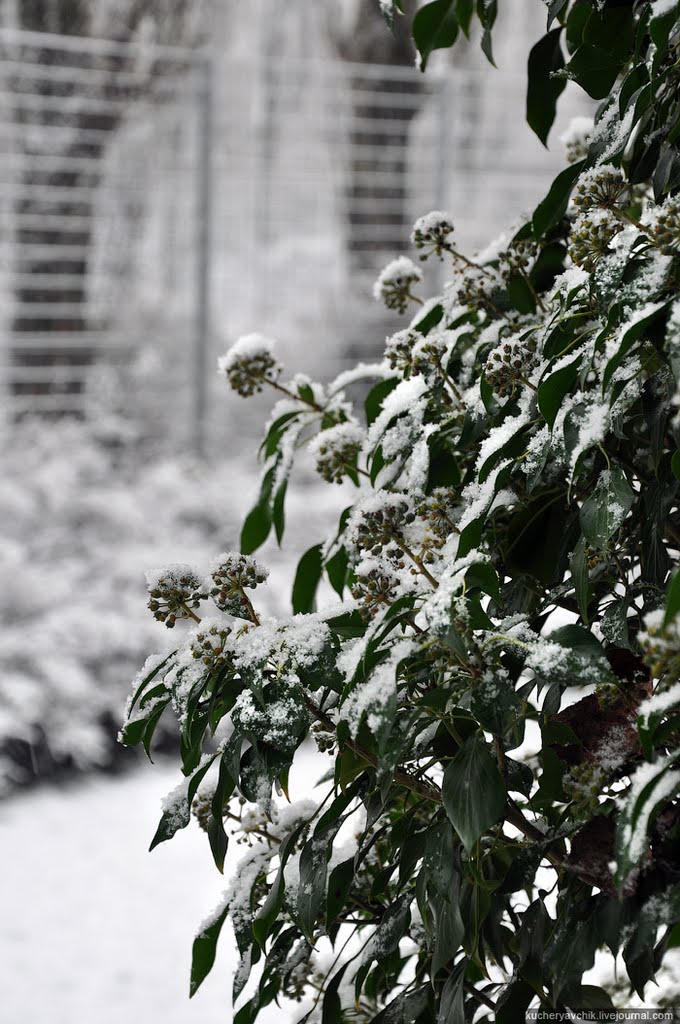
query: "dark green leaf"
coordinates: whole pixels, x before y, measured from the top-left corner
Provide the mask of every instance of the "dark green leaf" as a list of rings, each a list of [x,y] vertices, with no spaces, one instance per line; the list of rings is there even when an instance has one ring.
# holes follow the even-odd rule
[[[418,10],[414,18],[412,30],[415,43],[420,56],[420,64],[421,70],[425,70],[429,56],[436,49],[451,47],[456,40],[459,30],[459,25],[456,13],[457,0],[434,0]]]
[[[506,798],[505,789],[497,765],[481,735],[477,734],[469,739],[446,769],[443,780],[442,795],[444,805],[448,815],[466,850],[470,852],[481,835],[497,821],[502,813]]]
[[[618,531],[633,505],[634,494],[622,470],[615,465],[611,470],[605,470],[598,479],[595,489],[581,507],[579,518],[584,537],[592,547],[602,550],[606,548],[611,537]]]
[[[578,376],[581,360],[579,356],[571,362],[550,374],[541,381],[538,389],[537,400],[540,412],[544,417],[551,430],[565,396],[570,392]]]
[[[668,626],[680,613],[680,571],[677,571],[673,577],[669,585],[666,597],[666,605],[664,619],[664,627]]]
[[[287,487],[287,480],[284,480],[275,493],[272,508],[272,522],[274,526],[278,544],[280,544],[283,537],[285,525],[285,517],[284,506]]]
[[[308,549],[301,558],[298,564],[292,591],[292,605],[294,614],[303,613],[309,613],[314,610],[316,592],[321,578],[323,566],[322,561],[322,544],[317,544]]]
[[[242,554],[251,554],[265,542],[271,530],[272,520],[269,504],[259,504],[254,506],[245,518],[241,533],[240,546]]]
[[[570,571],[578,605],[581,616],[587,626],[589,624],[588,609],[591,594],[589,580],[589,573],[587,561],[586,543],[583,535],[576,545],[570,557]]]
[[[385,379],[381,380],[373,386],[366,399],[364,405],[367,425],[371,425],[379,415],[381,410],[383,401],[391,391],[393,391],[399,382],[399,378],[395,377]]]
[[[611,51],[588,43],[583,43],[573,55],[567,66],[570,75],[593,99],[602,99],[609,94],[621,67],[621,60],[613,55]]]
[[[556,177],[547,195],[535,209],[532,219],[533,228],[536,239],[540,239],[543,235],[561,219],[566,211],[572,189],[577,179],[585,167],[585,159],[568,167]]]
[[[203,926],[193,942],[190,984],[190,997],[194,995],[213,967],[216,953],[216,947],[219,936],[228,914],[228,906],[224,906],[209,924]]]
[[[555,118],[557,102],[566,85],[566,79],[553,77],[553,73],[564,67],[564,60],[560,44],[562,29],[558,27],[548,32],[531,50],[528,61],[528,84],[526,104],[526,118],[529,125],[544,145]]]

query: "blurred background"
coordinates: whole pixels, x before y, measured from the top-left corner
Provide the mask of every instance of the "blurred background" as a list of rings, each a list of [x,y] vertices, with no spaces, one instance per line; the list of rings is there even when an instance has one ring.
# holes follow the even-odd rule
[[[494,35],[497,70],[489,69],[475,39],[433,59],[425,77],[416,70],[405,17],[390,35],[372,0],[3,0],[0,4],[0,569],[4,583],[0,593],[0,839],[9,856],[0,903],[2,938],[0,1019],[7,1021],[108,1022],[133,1012],[151,1022],[230,1021],[227,966],[190,1005],[186,996],[191,938],[223,886],[212,874],[204,836],[195,834],[147,856],[161,796],[177,782],[175,768],[144,766],[114,742],[130,681],[148,653],[166,644],[164,629],[145,612],[144,568],[175,560],[206,564],[215,553],[238,544],[239,524],[257,489],[256,445],[269,400],[244,403],[216,377],[216,358],[241,334],[256,330],[277,337],[286,370],[328,378],[359,360],[380,360],[385,337],[404,324],[373,302],[371,284],[386,261],[408,251],[414,217],[435,207],[452,213],[459,247],[470,256],[511,225],[506,219],[531,211],[564,161],[558,141],[545,150],[524,123],[525,59],[545,28],[542,2],[503,5]],[[318,486],[303,461],[291,499],[285,550],[264,549],[273,570],[267,610],[287,610],[291,567],[347,503],[339,488]],[[552,140],[575,114],[588,113],[566,90]]]

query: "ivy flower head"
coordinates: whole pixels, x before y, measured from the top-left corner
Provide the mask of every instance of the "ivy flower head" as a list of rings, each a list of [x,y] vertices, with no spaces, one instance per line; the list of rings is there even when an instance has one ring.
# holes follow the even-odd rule
[[[367,558],[362,560],[355,569],[355,582],[352,588],[352,595],[360,604],[360,613],[364,619],[371,619],[396,600],[399,591],[400,579],[389,565],[374,558]]]
[[[668,198],[655,212],[652,229],[658,245],[665,251],[671,254],[677,254],[680,250],[680,196],[676,195]]]
[[[447,237],[453,233],[454,226],[451,218],[448,213],[437,210],[433,210],[417,219],[414,224],[411,236],[412,243],[416,249],[427,249],[420,257],[424,262],[433,252],[442,260],[444,251],[450,251],[451,247]]]
[[[520,384],[525,382],[539,363],[535,334],[531,333],[525,338],[517,336],[505,339],[490,352],[487,358],[484,371],[486,380],[494,393],[501,397],[512,396]]]
[[[341,483],[348,473],[356,469],[356,462],[365,437],[365,432],[357,422],[342,422],[322,431],[311,440],[308,447],[316,462],[316,470],[326,482]]]
[[[385,357],[391,369],[404,373],[411,369],[413,358],[413,349],[416,343],[421,340],[422,336],[418,331],[409,328],[397,332],[386,339],[385,350]]]
[[[274,355],[275,341],[260,334],[254,333],[239,338],[226,354],[218,359],[218,374],[226,377],[233,390],[245,398],[263,390],[264,382],[275,380],[283,368]]]
[[[210,565],[210,594],[218,608],[228,614],[244,618],[252,618],[252,612],[245,594],[245,588],[253,589],[266,581],[269,571],[250,556],[232,552],[226,552],[219,555]]]
[[[568,163],[572,164],[584,159],[587,155],[593,130],[593,121],[591,117],[579,116],[573,118],[566,129],[558,139],[563,147],[565,156]]]
[[[383,302],[388,309],[392,309],[404,314],[409,302],[415,298],[411,293],[411,287],[422,280],[422,273],[413,261],[407,257],[401,256],[388,264],[382,271],[373,286],[373,294],[375,299]]]
[[[411,508],[410,503],[404,495],[379,491],[357,505],[352,512],[348,525],[348,534],[359,552],[369,552],[377,556],[387,547],[398,545],[403,536],[404,527],[414,522],[415,515]]]
[[[229,638],[232,633],[231,627],[221,619],[203,619],[200,625],[192,631],[189,642],[192,657],[197,660],[201,660],[211,671],[222,667],[231,662],[232,658],[229,646]]]
[[[609,210],[601,208],[590,208],[579,215],[572,227],[568,251],[573,263],[591,273],[600,261],[609,251],[612,239],[622,230],[623,226],[616,216]]]
[[[581,211],[588,210],[593,207],[601,207],[610,209],[617,206],[626,198],[628,191],[628,185],[624,179],[622,171],[612,165],[601,165],[587,170],[578,179],[572,197],[573,204]]]
[[[149,599],[147,606],[157,620],[165,623],[168,628],[173,628],[177,619],[190,618],[189,610],[197,608],[207,596],[206,588],[200,575],[193,567],[182,563],[174,563],[156,571],[148,570],[146,576]]]

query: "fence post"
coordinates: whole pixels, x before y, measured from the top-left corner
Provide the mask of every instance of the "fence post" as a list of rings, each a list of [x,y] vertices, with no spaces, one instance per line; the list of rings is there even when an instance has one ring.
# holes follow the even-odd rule
[[[438,144],[437,159],[437,177],[436,181],[437,203],[441,210],[447,211],[450,197],[450,180],[451,168],[454,163],[455,156],[452,152],[454,136],[452,126],[455,93],[453,75],[449,72],[444,75],[440,82],[439,91],[437,140]],[[443,289],[447,279],[447,275],[444,269],[445,262],[441,262],[439,270],[439,286]]]
[[[214,65],[212,51],[206,50],[200,54],[198,68],[198,132],[196,282],[194,382],[192,419],[193,449],[198,456],[204,456],[206,449],[209,362],[211,351],[211,294],[212,246],[211,223],[213,203],[213,183],[212,164],[213,142]]]

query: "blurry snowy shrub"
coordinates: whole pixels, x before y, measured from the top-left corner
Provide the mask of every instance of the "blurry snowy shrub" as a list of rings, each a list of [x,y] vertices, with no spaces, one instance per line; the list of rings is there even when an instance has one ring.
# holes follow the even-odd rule
[[[166,707],[180,720],[183,782],[167,800],[153,846],[190,822],[192,803],[221,870],[231,831],[248,847],[223,900],[193,943],[192,993],[210,972],[221,927],[230,920],[242,960],[235,977],[236,1024],[250,1024],[276,998],[300,1002],[289,1020],[460,1024],[473,1019],[515,1024],[528,1008],[607,1009],[612,996],[585,978],[599,949],[622,954],[621,974],[641,998],[655,999],[650,981],[680,938],[680,515],[680,331],[678,201],[680,186],[680,3],[553,2],[547,4],[548,33],[530,52],[527,118],[544,141],[567,77],[601,102],[590,130],[581,123],[566,137],[569,163],[533,213],[480,254],[466,255],[456,246],[455,218],[436,210],[417,221],[412,238],[417,255],[447,260],[451,273],[442,294],[424,299],[418,265],[401,255],[378,277],[375,298],[413,318],[387,342],[385,360],[322,385],[300,375],[285,383],[278,365],[248,339],[226,355],[220,367],[241,394],[271,387],[281,395],[265,431],[261,493],[243,526],[240,552],[250,556],[273,532],[282,540],[287,482],[297,451],[311,443],[321,476],[332,482],[344,471],[358,490],[334,532],[304,553],[292,587],[293,616],[271,620],[239,584],[236,614],[208,606],[170,652],[148,659],[128,704],[122,741],[149,744]],[[489,58],[495,1],[436,0],[419,8],[412,27],[422,62],[479,18]],[[318,804],[285,804],[293,759],[310,734],[329,761]],[[353,408],[346,391],[352,379],[372,374],[377,379],[361,410]],[[382,2],[387,19],[399,18],[400,3]],[[304,526],[315,531],[311,507]]]
[[[193,461],[135,445],[117,416],[103,417],[98,424],[26,422],[4,435],[0,456],[0,520],[3,524],[0,545],[1,606],[0,659],[0,790],[65,771],[109,765],[122,759],[116,741],[125,679],[156,640],[160,626],[139,619],[138,609],[145,592],[140,565],[161,564],[180,548],[184,558],[206,557],[232,538],[225,496],[238,480],[246,487],[250,470],[233,458],[206,471]]]

